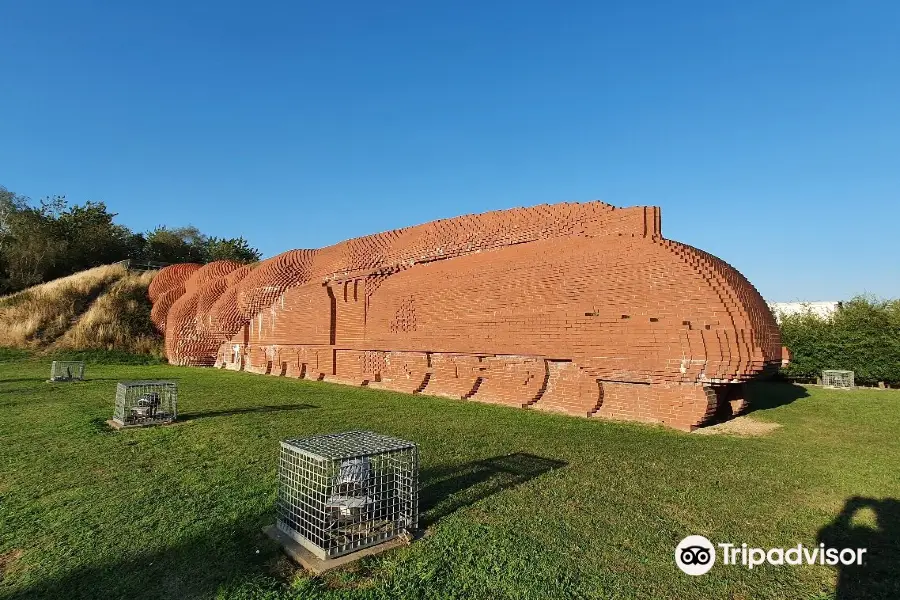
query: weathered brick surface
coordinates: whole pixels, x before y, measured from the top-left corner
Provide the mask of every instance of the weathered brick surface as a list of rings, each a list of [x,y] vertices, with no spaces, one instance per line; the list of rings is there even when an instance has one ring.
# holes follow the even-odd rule
[[[780,337],[772,315],[755,288],[730,265],[698,249],[662,238],[660,211],[655,207],[616,208],[600,202],[540,206],[459,217],[355,239],[317,250],[293,250],[264,261],[252,270],[232,263],[189,269],[171,272],[154,290],[154,321],[163,323],[171,363],[212,365],[274,375],[333,381],[586,416],[653,422],[688,430],[727,410],[732,414],[746,408],[741,383],[782,360]]]
[[[166,316],[164,324],[166,352],[173,364],[200,366],[214,365],[216,353],[222,342],[221,337],[213,334],[203,324],[208,322],[209,311],[226,289],[225,276],[243,266],[239,263],[232,261],[216,261],[196,269],[184,283],[184,293],[173,303]]]
[[[159,294],[152,305],[150,317],[151,321],[158,331],[164,333],[167,315],[174,303],[186,292],[183,284],[179,284]]]
[[[148,288],[148,297],[152,303],[156,303],[159,297],[164,293],[180,286],[196,271],[201,268],[201,265],[193,263],[184,263],[165,267],[159,271],[152,281]]]
[[[201,302],[198,306],[198,328],[207,335],[214,336],[220,345],[231,338],[242,326],[244,319],[240,316],[237,306],[237,284],[252,271],[250,266],[242,266],[232,271],[220,279],[214,282],[215,287],[223,286],[222,291],[217,295],[208,294],[205,302]],[[205,305],[209,300],[213,303],[207,307]]]
[[[258,267],[244,277],[237,285],[237,305],[239,314],[246,322],[261,310],[268,307],[288,288],[308,281],[311,263],[316,251],[308,250],[291,250],[262,262]]]

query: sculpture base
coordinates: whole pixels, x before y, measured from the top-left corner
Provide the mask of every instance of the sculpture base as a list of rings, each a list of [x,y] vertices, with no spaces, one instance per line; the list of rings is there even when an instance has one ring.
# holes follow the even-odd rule
[[[159,423],[138,424],[132,425],[125,425],[114,420],[111,419],[106,421],[106,424],[110,426],[112,429],[117,430],[135,428],[153,427],[156,426],[166,426],[174,424],[176,421],[163,422]]]
[[[359,550],[352,553],[329,559],[320,559],[292,538],[281,531],[274,524],[263,528],[265,534],[280,545],[288,556],[305,569],[316,575],[347,565],[367,556],[373,556],[397,547],[408,545],[408,539],[402,536],[387,541],[380,544]]]

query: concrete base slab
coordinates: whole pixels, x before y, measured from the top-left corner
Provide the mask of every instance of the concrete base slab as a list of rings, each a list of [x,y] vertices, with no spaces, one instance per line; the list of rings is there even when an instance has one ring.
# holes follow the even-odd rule
[[[110,426],[113,429],[117,430],[135,428],[140,428],[158,426],[165,426],[172,425],[177,422],[175,421],[163,423],[146,424],[132,425],[125,425],[118,422],[112,419],[106,421],[106,424]]]
[[[376,555],[391,549],[409,544],[409,538],[401,536],[374,546],[365,548],[352,553],[329,559],[320,559],[292,538],[281,531],[274,524],[263,528],[265,534],[279,544],[288,556],[307,570],[317,575],[347,565],[364,557]]]

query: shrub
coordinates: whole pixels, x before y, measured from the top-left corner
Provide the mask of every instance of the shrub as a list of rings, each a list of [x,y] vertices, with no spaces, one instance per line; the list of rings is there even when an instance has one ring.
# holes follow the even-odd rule
[[[880,300],[869,297],[859,296],[848,302],[831,317],[823,318],[809,312],[785,316],[781,318],[782,341],[792,352],[791,364],[781,372],[789,378],[816,378],[826,369],[842,369],[854,371],[856,382],[866,384],[875,384],[881,381],[894,385],[900,383],[900,300]]]

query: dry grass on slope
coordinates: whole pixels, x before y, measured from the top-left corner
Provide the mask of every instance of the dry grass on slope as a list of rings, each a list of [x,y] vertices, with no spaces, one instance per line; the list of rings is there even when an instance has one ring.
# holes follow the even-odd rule
[[[49,344],[65,333],[75,321],[107,287],[124,277],[128,271],[121,265],[108,265],[91,269],[49,282],[0,298],[0,347],[36,348]]]
[[[162,338],[150,323],[151,306],[147,297],[147,289],[156,272],[127,273],[109,287],[108,291],[99,297],[72,327],[55,342],[54,349],[67,350],[115,350],[140,354],[163,355]]]

